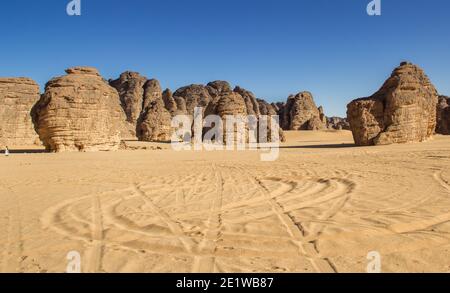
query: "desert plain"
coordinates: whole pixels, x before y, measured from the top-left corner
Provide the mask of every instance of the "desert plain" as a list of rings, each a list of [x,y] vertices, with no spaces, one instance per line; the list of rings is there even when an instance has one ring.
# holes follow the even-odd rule
[[[382,272],[450,272],[450,137],[437,135],[425,142],[384,146],[356,147],[350,131],[329,131],[286,131],[286,141],[281,145],[278,161],[262,162],[258,151],[173,151],[170,145],[142,142],[127,142],[128,149],[115,152],[71,153],[47,153],[37,147],[10,146],[11,156],[0,155],[0,272],[66,272],[67,256],[70,251],[80,252],[82,272],[366,272],[369,252],[379,252]]]

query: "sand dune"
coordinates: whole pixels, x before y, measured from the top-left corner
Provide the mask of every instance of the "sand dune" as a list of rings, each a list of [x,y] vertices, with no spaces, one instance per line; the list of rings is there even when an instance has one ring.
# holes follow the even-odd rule
[[[287,132],[287,142],[282,145],[279,161],[261,162],[258,152],[175,152],[167,145],[128,143],[135,147],[163,148],[159,150],[142,150],[99,153],[73,153],[49,154],[25,147],[15,149],[28,149],[28,154],[18,151],[9,157],[0,156],[0,244],[2,248],[0,267],[1,272],[64,272],[67,265],[66,254],[71,251],[80,251],[83,272],[366,272],[369,251],[378,251],[382,257],[382,272],[450,272],[450,137],[438,136],[426,143],[373,147],[354,147],[350,131],[331,132]]]

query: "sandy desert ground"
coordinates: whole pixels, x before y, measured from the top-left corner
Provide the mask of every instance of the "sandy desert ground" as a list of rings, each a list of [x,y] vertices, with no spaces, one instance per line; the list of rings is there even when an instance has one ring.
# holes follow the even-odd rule
[[[0,156],[0,271],[5,272],[64,272],[67,265],[66,254],[71,251],[80,251],[82,272],[366,272],[369,251],[378,251],[382,257],[382,272],[450,272],[450,137],[438,136],[426,143],[372,147],[354,147],[350,131],[335,132],[289,132],[277,162],[260,162],[259,152],[175,152],[167,145],[161,145],[163,150],[144,150],[97,153],[77,153],[47,154],[35,149],[30,154],[14,153],[9,157]]]

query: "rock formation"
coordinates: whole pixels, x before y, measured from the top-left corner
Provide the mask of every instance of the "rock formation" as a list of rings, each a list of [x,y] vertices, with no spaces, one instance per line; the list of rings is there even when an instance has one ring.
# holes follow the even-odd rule
[[[174,116],[176,115],[178,111],[178,107],[176,102],[174,98],[173,99],[173,94],[171,90],[170,89],[166,89],[162,94],[162,98],[164,103],[165,108],[170,112],[172,116]]]
[[[125,112],[128,122],[136,126],[137,119],[138,119],[143,109],[144,86],[147,80],[147,78],[140,75],[139,73],[127,71],[121,74],[118,80],[110,81],[110,85],[118,91],[120,99],[121,104]]]
[[[48,82],[44,93],[34,107],[32,113],[36,131],[47,150],[56,152],[69,151],[98,151],[117,150],[120,145],[120,133],[125,129],[124,124],[126,116],[120,104],[117,91],[109,85],[100,75],[96,69],[88,67],[76,67],[66,70],[68,75],[55,78]]]
[[[318,108],[319,112],[319,118],[323,126],[326,126],[327,124],[327,118],[324,112],[324,110],[322,106],[321,106]]]
[[[266,115],[271,116],[278,115],[278,109],[272,104],[267,103],[266,101],[261,99],[257,99],[257,100],[259,107],[259,111],[261,115]]]
[[[253,93],[247,90],[240,87],[235,87],[234,92],[238,93],[244,100],[246,107],[247,116],[248,115],[253,115],[257,117],[261,116],[260,115],[259,103],[258,103],[257,99]]]
[[[208,91],[212,99],[213,100],[217,100],[218,97],[225,93],[231,93],[232,91],[231,87],[229,83],[225,81],[214,81],[207,84],[206,88]]]
[[[140,141],[147,141],[166,142],[171,141],[172,132],[171,127],[171,114],[168,109],[167,110],[163,99],[163,95],[160,84],[157,80],[153,79],[146,82],[144,88],[144,109],[138,121],[136,134]]]
[[[30,112],[34,104],[38,101],[40,96],[39,91],[39,86],[33,80],[26,78],[0,78],[0,147],[39,144],[39,139],[37,134],[34,129]]]
[[[437,123],[436,132],[440,134],[446,135],[450,135],[450,98],[445,96],[440,96],[439,99],[437,110]]]
[[[346,118],[334,117],[327,117],[327,125],[328,129],[341,130],[350,130],[350,125],[347,120]]]
[[[324,129],[326,125],[321,118],[321,114],[314,101],[311,93],[307,92],[302,92],[294,96],[295,95],[291,95],[288,99],[285,105],[280,109],[279,113],[281,122],[281,126],[283,130],[317,130]]]
[[[435,130],[436,124],[436,107],[438,98],[436,90],[424,72],[419,67],[407,62],[403,62],[399,67],[395,69],[390,77],[384,84],[379,91],[370,97],[355,100],[348,105],[347,115],[356,144],[361,146],[390,144],[395,143],[420,142],[425,140],[432,136]]]
[[[188,115],[192,116],[194,113],[194,107],[201,107],[206,108],[212,99],[212,98],[206,86],[200,85],[191,85],[189,86],[183,87],[177,90],[173,95],[173,96],[179,107],[177,108],[179,109],[184,106],[186,109]]]

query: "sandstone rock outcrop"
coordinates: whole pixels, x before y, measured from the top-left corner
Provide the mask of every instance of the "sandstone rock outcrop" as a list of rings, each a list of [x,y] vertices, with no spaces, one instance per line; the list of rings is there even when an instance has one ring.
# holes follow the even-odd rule
[[[231,86],[228,82],[224,81],[214,81],[207,84],[206,88],[208,91],[213,101],[214,100],[215,100],[220,96],[225,93],[229,93],[232,92]]]
[[[438,98],[437,91],[431,83],[429,79],[419,67],[407,62],[403,62],[400,66],[396,68],[380,90],[370,97],[355,100],[349,104],[347,114],[355,142],[358,145],[364,146],[371,145],[380,145],[396,143],[419,142],[426,140],[433,135],[436,127],[436,109]]]
[[[321,106],[318,108],[319,112],[319,118],[323,126],[326,126],[327,124],[327,118],[324,112],[324,110],[322,106]]]
[[[37,83],[30,79],[26,78],[0,78],[0,147],[39,144],[39,139],[37,134],[34,129],[31,116],[31,112],[33,105],[40,99],[39,87]]]
[[[439,99],[437,110],[437,123],[436,132],[440,134],[446,135],[450,135],[450,98],[445,96],[440,96]]]
[[[275,104],[270,104],[264,100],[260,99],[257,99],[257,100],[259,107],[259,111],[261,115],[266,115],[271,116],[278,115],[278,109],[273,105]]]
[[[173,94],[171,90],[170,89],[166,89],[162,94],[162,98],[166,109],[172,114],[172,116],[176,115],[178,108],[177,104],[174,98],[173,99]]]
[[[327,126],[329,129],[340,130],[350,130],[350,125],[347,120],[346,118],[336,117],[327,117]]]
[[[163,95],[159,81],[152,79],[147,82],[144,87],[144,101],[143,103],[144,109],[138,121],[136,134],[140,141],[146,141],[167,142],[171,140],[172,133],[171,124],[171,120],[172,116],[168,109],[166,109],[166,105],[164,100]],[[169,97],[167,97],[168,92],[166,92],[166,100],[170,101]]]
[[[120,145],[120,134],[123,130],[126,116],[121,106],[117,91],[106,82],[95,68],[85,67],[75,67],[66,70],[67,75],[53,79],[46,84],[45,92],[33,108],[32,115],[36,131],[47,150],[56,152],[69,151],[100,151],[117,150]]]
[[[314,101],[311,93],[307,92],[302,92],[296,95],[291,95],[288,99],[285,105],[280,109],[279,113],[281,122],[281,126],[283,130],[317,130],[324,129],[326,126],[321,118],[321,114]]]
[[[122,73],[118,79],[110,81],[110,85],[118,91],[120,99],[121,104],[125,112],[128,122],[136,126],[137,119],[138,119],[143,109],[144,86],[147,80],[147,78],[135,72],[131,72],[127,71],[127,72]]]
[[[193,84],[189,86],[183,87],[177,90],[173,95],[174,99],[176,100],[179,105],[178,109],[185,107],[188,115],[192,116],[194,112],[194,107],[201,107],[206,108],[212,99],[212,98],[206,86]]]
[[[258,103],[257,99],[253,93],[247,90],[240,87],[235,87],[234,92],[238,93],[244,100],[246,107],[247,116],[248,115],[253,115],[259,117],[260,115],[259,103]]]
[[[226,144],[227,141],[226,132],[233,133],[234,141],[238,141],[239,135],[242,135],[244,144],[247,141],[248,131],[247,125],[242,129],[238,129],[237,125],[233,125],[233,129],[227,129],[226,116],[230,116],[239,117],[245,118],[247,114],[246,104],[242,96],[235,92],[228,91],[220,92],[216,101],[209,104],[205,113],[205,116],[212,115],[217,115],[221,117],[222,121],[222,130],[223,136],[223,140]],[[209,130],[207,128],[203,129],[204,133]],[[244,132],[239,132],[241,130]]]

